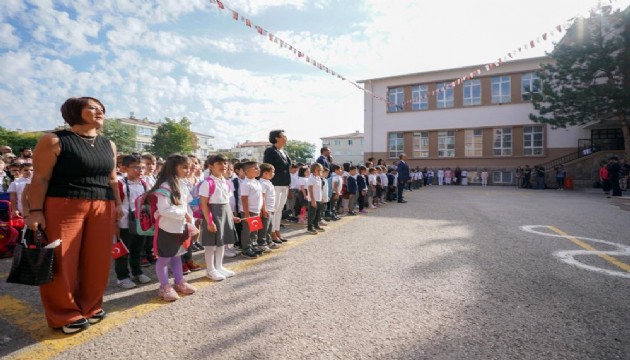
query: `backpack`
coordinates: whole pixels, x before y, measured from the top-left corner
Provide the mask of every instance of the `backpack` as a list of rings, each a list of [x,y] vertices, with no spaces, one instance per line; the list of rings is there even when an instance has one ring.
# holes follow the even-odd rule
[[[208,182],[209,186],[209,196],[212,196],[214,194],[216,187],[216,183],[212,177],[207,177],[206,179],[197,183],[193,188],[191,192],[192,200],[188,203],[193,213],[193,217],[196,219],[203,219],[203,215],[200,204],[200,198],[199,191],[200,187],[204,182]]]
[[[135,208],[134,213],[136,221],[137,230],[137,234],[143,236],[149,236],[154,235],[156,222],[155,215],[157,208],[157,194],[170,198],[171,194],[169,190],[162,188],[153,191],[147,192],[136,198],[135,202]]]

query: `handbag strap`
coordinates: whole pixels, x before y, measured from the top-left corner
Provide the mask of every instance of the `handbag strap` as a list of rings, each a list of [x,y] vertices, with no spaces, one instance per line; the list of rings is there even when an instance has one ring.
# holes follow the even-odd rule
[[[128,203],[128,217],[130,213],[131,215],[131,205],[130,207],[131,202],[129,185],[128,181],[126,177],[124,177],[124,181],[126,185],[126,191]]]
[[[28,228],[26,228],[23,234],[22,240],[22,244],[28,248],[29,242],[29,237],[32,243],[38,248],[42,247],[41,239],[44,239],[47,244],[49,243],[46,233],[42,230],[40,226],[38,226],[37,230],[33,230]],[[37,235],[41,234],[41,238]]]

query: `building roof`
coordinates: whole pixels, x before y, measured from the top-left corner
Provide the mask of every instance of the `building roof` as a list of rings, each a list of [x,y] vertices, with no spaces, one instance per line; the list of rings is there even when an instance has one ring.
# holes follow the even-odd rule
[[[133,124],[152,127],[157,127],[161,124],[157,122],[152,122],[146,119],[126,118],[114,118],[111,120],[118,120],[125,123],[129,124]]]
[[[346,139],[359,138],[363,138],[364,136],[364,134],[360,132],[356,131],[357,132],[347,134],[339,135],[335,135],[326,137],[322,137],[320,138],[321,140],[338,139]]]
[[[239,144],[236,145],[235,148],[248,147],[267,147],[273,145],[267,141],[260,141],[256,142],[250,141],[246,141],[246,142]]]
[[[356,81],[359,83],[365,83],[369,81],[386,80],[391,79],[408,77],[413,76],[435,74],[448,71],[456,71],[461,70],[463,74],[480,68],[484,68],[488,63],[477,65],[472,65],[456,68],[434,70],[423,72],[404,74],[388,76],[383,77],[360,80]],[[505,62],[507,64],[516,64],[524,62],[528,62],[545,60],[549,60],[551,58],[547,56],[542,56],[540,57],[535,57],[523,59],[516,60]],[[501,67],[496,67],[493,69],[501,69]]]

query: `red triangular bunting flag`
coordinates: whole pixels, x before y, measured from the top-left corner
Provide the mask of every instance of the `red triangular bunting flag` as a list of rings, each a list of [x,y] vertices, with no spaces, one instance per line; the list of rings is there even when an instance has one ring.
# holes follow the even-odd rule
[[[238,20],[238,16],[239,16],[237,12],[233,10],[232,11],[232,16],[234,20]]]
[[[221,9],[225,9],[225,8],[222,2],[218,0],[216,1],[219,8]]]
[[[251,27],[251,20],[249,19],[245,19],[246,25],[246,26]]]
[[[272,41],[273,41],[274,37],[275,36],[271,33],[269,33],[269,40]]]
[[[260,27],[257,28],[259,34],[263,35],[261,34],[263,34],[263,29]]]
[[[558,32],[562,32],[562,27],[563,26],[559,25],[557,27],[556,25],[556,29]]]
[[[530,45],[532,49],[533,48],[535,47],[535,43],[532,39],[532,41],[530,41]]]
[[[254,217],[246,218],[246,219],[249,229],[250,232],[259,230],[263,228],[262,220],[261,220],[260,216],[256,216]]]
[[[304,54],[300,51],[298,51],[298,57],[302,57],[303,55]]]
[[[547,40],[547,33],[545,33],[543,34],[542,35],[543,40]]]

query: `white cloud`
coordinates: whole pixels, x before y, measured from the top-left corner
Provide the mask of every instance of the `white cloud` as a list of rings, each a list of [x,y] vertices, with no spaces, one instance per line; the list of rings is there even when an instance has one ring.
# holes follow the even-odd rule
[[[5,24],[0,24],[0,48],[12,48],[10,49],[17,48],[21,42],[19,37],[14,34],[15,28],[7,23],[3,23]]]

